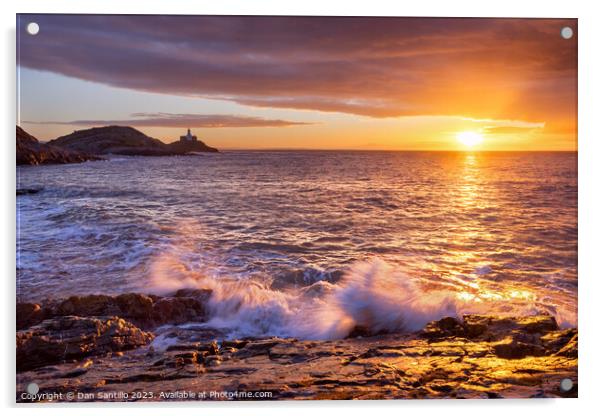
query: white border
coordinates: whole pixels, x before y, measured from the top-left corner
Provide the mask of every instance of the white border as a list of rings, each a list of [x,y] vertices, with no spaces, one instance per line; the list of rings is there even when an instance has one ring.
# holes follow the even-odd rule
[[[492,415],[529,411],[549,415],[587,414],[597,407],[596,399],[600,394],[602,331],[600,307],[601,281],[599,254],[600,249],[602,204],[600,181],[602,177],[602,132],[600,127],[602,108],[602,58],[600,42],[602,38],[602,15],[596,1],[544,1],[506,0],[495,2],[469,0],[400,2],[381,0],[362,1],[342,0],[306,0],[295,2],[258,0],[170,1],[149,0],[141,1],[105,0],[90,1],[72,0],[22,0],[9,4],[6,0],[0,3],[3,40],[2,91],[4,91],[0,114],[4,121],[1,139],[3,204],[1,217],[3,274],[4,290],[2,340],[3,373],[0,379],[0,392],[3,406],[11,407],[10,413],[14,412],[15,385],[14,370],[15,216],[14,123],[16,118],[15,101],[15,13],[63,13],[240,14],[428,16],[521,17],[564,17],[579,18],[579,285],[579,322],[580,336],[579,399],[548,400],[444,401],[323,402],[218,403],[168,404],[179,412],[200,414],[213,413],[240,415],[252,412],[306,416],[310,412],[364,414],[374,408],[381,414],[395,414],[417,412],[423,414],[452,415],[481,414],[485,412]],[[84,408],[80,405],[67,407],[58,405],[26,407],[25,411],[30,412],[36,408],[49,414],[102,414],[108,411],[123,414],[134,411],[162,415],[166,404],[135,404],[124,406],[103,404]]]

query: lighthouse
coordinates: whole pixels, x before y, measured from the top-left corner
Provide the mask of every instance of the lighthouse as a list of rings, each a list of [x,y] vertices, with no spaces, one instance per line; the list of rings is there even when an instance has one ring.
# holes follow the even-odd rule
[[[183,136],[180,136],[180,142],[197,142],[197,136],[191,134],[191,130],[189,128],[187,131],[187,134]]]

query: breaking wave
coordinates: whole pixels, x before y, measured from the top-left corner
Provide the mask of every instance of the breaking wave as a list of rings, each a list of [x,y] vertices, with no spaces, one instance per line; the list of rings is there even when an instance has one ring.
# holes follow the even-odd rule
[[[276,290],[264,283],[248,279],[207,277],[204,273],[192,272],[174,257],[162,256],[152,267],[151,289],[156,293],[165,294],[181,288],[200,288],[213,290],[208,305],[209,318],[206,327],[224,329],[233,337],[254,336],[258,337],[273,336],[318,340],[332,340],[346,337],[357,327],[366,328],[370,333],[387,332],[412,332],[423,328],[428,322],[449,316],[458,317],[466,313],[477,313],[503,315],[524,315],[542,313],[554,313],[561,324],[575,326],[574,317],[561,312],[535,306],[532,301],[514,301],[485,300],[475,297],[465,300],[452,290],[437,290],[426,288],[419,280],[408,275],[401,270],[379,259],[354,264],[335,285],[326,281],[318,281],[306,287]]]

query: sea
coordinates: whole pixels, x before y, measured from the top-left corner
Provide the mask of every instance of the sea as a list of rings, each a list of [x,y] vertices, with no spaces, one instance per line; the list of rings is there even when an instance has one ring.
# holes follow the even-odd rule
[[[220,329],[234,336],[287,336],[305,339],[334,339],[344,337],[357,325],[377,331],[416,331],[433,319],[470,313],[505,315],[551,314],[563,327],[577,326],[577,152],[411,152],[379,151],[224,151],[220,153],[173,157],[136,157],[110,156],[105,160],[77,164],[17,167],[17,188],[41,189],[39,193],[17,196],[17,301],[36,301],[85,294],[117,294],[131,292],[165,295],[186,287],[213,289],[206,326]]]

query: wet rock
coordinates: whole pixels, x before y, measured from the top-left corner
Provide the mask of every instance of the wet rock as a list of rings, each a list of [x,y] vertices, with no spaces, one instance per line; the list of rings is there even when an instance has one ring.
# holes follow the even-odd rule
[[[204,289],[186,288],[177,290],[171,297],[183,297],[194,298],[203,301],[207,301],[211,297],[212,291],[211,289]]]
[[[260,355],[269,355],[271,348],[278,344],[282,342],[292,342],[289,340],[284,340],[277,338],[272,339],[256,341],[251,341],[243,348],[237,351],[233,356],[239,359],[243,358],[247,358]]]
[[[118,308],[121,316],[141,321],[148,320],[152,313],[155,306],[152,299],[145,295],[130,293],[126,293],[118,296],[114,298],[114,302]]]
[[[487,330],[491,320],[491,318],[482,316],[474,315],[465,315],[463,318],[463,325],[465,329],[465,335],[469,338],[475,338],[480,336],[484,334]]]
[[[352,338],[371,337],[380,335],[384,335],[388,333],[388,331],[383,329],[383,330],[376,331],[364,326],[358,325],[354,327],[346,338]]]
[[[434,341],[457,338],[465,338],[487,342],[496,342],[492,347],[492,352],[500,358],[511,359],[517,359],[529,356],[543,356],[546,352],[546,347],[540,338],[544,335],[559,330],[554,318],[550,316],[535,316],[511,318],[475,315],[465,315],[462,322],[450,316],[437,321],[431,322],[418,334],[422,337]],[[547,344],[551,344],[555,341],[550,338]],[[441,355],[439,351],[436,355]]]
[[[205,357],[204,362],[206,366],[211,367],[217,366],[221,364],[222,361],[221,361],[220,357],[213,355],[211,356],[209,356]]]
[[[567,329],[567,330],[551,332],[541,337],[542,344],[546,350],[550,353],[555,353],[559,351],[571,341],[577,334],[576,328]]]
[[[206,351],[208,356],[209,355],[215,355],[219,354],[219,347],[217,341],[213,341],[207,344],[203,344],[199,345],[198,350],[201,351]]]
[[[224,340],[222,343],[222,347],[239,349],[243,348],[247,345],[249,341],[243,340]]]
[[[463,324],[466,330],[466,334],[471,338],[485,338],[491,340],[498,340],[503,338],[510,332],[518,332],[534,334],[545,334],[549,332],[558,330],[558,326],[554,317],[545,315],[521,317],[514,318],[508,317],[498,317],[475,315],[465,315],[463,319]]]
[[[114,351],[120,351],[132,349],[147,344],[154,336],[139,329],[130,323],[117,317],[111,317],[103,319],[69,316],[65,316],[46,320],[26,330],[18,331],[16,337],[17,370],[22,371],[74,359],[78,360],[88,356],[105,354]]]
[[[493,345],[493,351],[498,357],[508,359],[520,359],[529,356],[541,356],[545,355],[545,349],[540,345],[533,343],[528,343],[520,340],[520,337],[511,336],[499,343]]]
[[[558,356],[562,356],[570,358],[578,358],[578,336],[576,333],[567,344],[559,350],[556,354]]]
[[[558,330],[559,328],[555,318],[552,316],[547,316],[539,316],[521,317],[516,319],[517,324],[519,329],[525,331],[529,333],[537,333],[544,334],[549,332]]]
[[[436,391],[448,394],[453,392],[454,390],[454,386],[447,384],[434,384],[430,386],[431,389]]]
[[[355,326],[351,331],[347,337],[347,338],[351,338],[366,337],[373,335],[372,334],[371,330],[369,328],[362,326]]]
[[[18,303],[16,306],[16,326],[17,330],[23,329],[39,323],[45,318],[46,313],[39,304],[31,303]]]
[[[87,295],[85,296],[72,296],[59,303],[53,313],[54,315],[61,316],[73,315],[78,316],[103,316],[121,313],[111,296],[103,295]]]
[[[204,319],[205,315],[204,305],[195,298],[183,297],[172,298],[162,298],[156,301],[152,307],[152,320],[157,323],[173,323],[175,324]]]
[[[197,351],[188,351],[190,352],[185,352],[174,355],[176,359],[180,359],[185,364],[193,364],[202,363],[204,358],[204,354],[200,353]]]
[[[166,349],[167,352],[176,351],[189,351],[198,350],[200,345],[200,343],[196,342],[198,343],[186,344],[179,344],[168,346]]]
[[[177,297],[168,297],[148,296],[143,294],[129,293],[116,296],[97,295],[72,296],[67,299],[60,301],[52,307],[51,315],[56,316],[74,315],[79,316],[104,316],[115,315],[127,319],[144,328],[149,328],[167,323],[175,324],[193,321],[203,321],[205,317],[205,301],[210,297],[210,291],[188,292],[195,297],[185,297],[183,292]]]
[[[80,367],[79,367],[69,371],[62,374],[61,373],[61,377],[66,378],[73,378],[80,377],[88,372],[88,368]]]
[[[465,329],[461,322],[455,318],[451,317],[447,317],[440,320],[431,322],[421,331],[420,335],[425,338],[430,339],[438,339],[450,337],[460,337],[465,335]]]
[[[21,188],[16,190],[16,196],[26,195],[30,195],[39,193],[43,188]]]
[[[288,342],[286,343],[280,343],[273,346],[267,351],[269,358],[273,360],[280,360],[280,362],[285,362],[285,360],[289,360],[291,362],[299,362],[307,360],[309,357],[313,356],[313,352],[311,348],[303,348],[298,345],[294,342]]]

